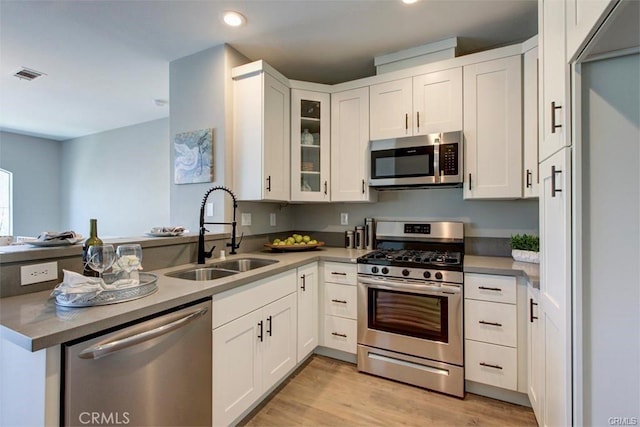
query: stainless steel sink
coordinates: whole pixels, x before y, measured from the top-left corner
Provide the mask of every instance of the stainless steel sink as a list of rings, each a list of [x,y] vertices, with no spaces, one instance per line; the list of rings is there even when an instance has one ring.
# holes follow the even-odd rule
[[[213,267],[236,271],[243,272],[251,270],[273,264],[278,262],[278,260],[249,258],[240,258],[231,260],[218,262],[212,265]]]
[[[192,268],[169,273],[166,274],[166,276],[182,279],[198,281],[212,280],[226,277],[240,273],[238,271],[229,270],[218,268],[203,267],[205,268]]]
[[[174,272],[166,273],[166,276],[182,279],[198,281],[211,280],[227,277],[232,275],[262,267],[279,262],[276,260],[253,258],[240,258],[238,259],[223,261],[201,267],[191,268]]]

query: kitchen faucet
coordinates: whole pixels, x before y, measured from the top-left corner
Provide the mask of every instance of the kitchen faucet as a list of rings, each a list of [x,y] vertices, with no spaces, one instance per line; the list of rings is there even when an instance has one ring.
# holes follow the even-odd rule
[[[235,254],[241,243],[236,244],[236,210],[238,206],[235,194],[227,188],[223,186],[216,186],[208,189],[203,198],[200,210],[199,225],[198,251],[197,262],[199,264],[205,264],[205,258],[211,258],[215,246],[212,247],[210,251],[205,251],[205,241],[204,237],[207,230],[205,228],[205,224],[218,225],[231,225],[232,229],[231,242],[226,244],[226,246],[231,248],[230,254]],[[233,198],[233,218],[232,222],[204,222],[205,212],[205,206],[210,193],[217,190],[221,190],[226,192]]]

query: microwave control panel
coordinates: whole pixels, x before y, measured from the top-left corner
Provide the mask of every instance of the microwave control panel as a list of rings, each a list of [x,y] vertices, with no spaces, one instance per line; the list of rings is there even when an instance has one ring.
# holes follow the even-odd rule
[[[455,144],[441,144],[439,148],[440,148],[440,157],[439,161],[440,171],[441,175],[459,175],[458,166],[459,168],[458,159],[458,150],[459,144]]]

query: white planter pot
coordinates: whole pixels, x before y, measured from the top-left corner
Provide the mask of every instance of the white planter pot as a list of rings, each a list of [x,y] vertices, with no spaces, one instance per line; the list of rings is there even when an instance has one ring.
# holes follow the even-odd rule
[[[514,260],[523,262],[534,263],[539,264],[539,252],[512,249],[512,256]]]

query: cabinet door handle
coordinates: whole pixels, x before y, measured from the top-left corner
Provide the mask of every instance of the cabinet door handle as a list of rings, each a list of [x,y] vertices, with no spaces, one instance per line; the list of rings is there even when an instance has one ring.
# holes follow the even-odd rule
[[[556,169],[555,165],[551,165],[551,195],[552,197],[556,197],[556,193],[558,192],[562,192],[562,189],[560,189],[556,188],[556,175],[562,173],[562,170],[556,170]]]
[[[501,292],[502,290],[501,288],[491,287],[479,286],[478,289],[485,290],[496,291]]]
[[[471,185],[472,179],[472,175],[470,172],[468,175],[468,190],[471,191],[472,187],[472,183]]]
[[[486,325],[501,327],[504,326],[500,323],[494,322],[488,322],[481,320],[478,323]]]
[[[537,306],[538,304],[533,302],[533,300],[534,299],[530,298],[530,323],[531,323],[535,322],[533,321],[539,318],[538,317],[533,315],[533,306]]]
[[[362,183],[362,194],[365,194],[365,181],[363,178]]]
[[[406,113],[405,114],[405,130],[408,131],[408,115],[410,114]]]
[[[480,362],[479,365],[481,366],[488,367],[501,370],[504,368],[498,365],[490,364],[484,362]]]
[[[306,291],[306,274],[304,274],[301,276],[302,284],[301,289],[304,291]]]
[[[419,111],[415,114],[417,114],[417,128],[419,131],[420,127],[420,122],[419,115]]]
[[[336,303],[347,304],[347,301],[345,300],[332,299],[331,301]]]
[[[271,190],[271,178],[270,174],[267,178],[267,191],[270,192]]]
[[[346,338],[348,336],[345,334],[336,332],[332,332],[332,335],[335,336]]]
[[[324,186],[324,195],[327,195],[328,193],[328,184],[326,180],[325,179]]]
[[[555,101],[551,103],[551,133],[555,133],[556,129],[562,127],[562,125],[560,125],[556,124],[556,110],[562,108],[562,106],[556,106],[556,105]]]
[[[267,329],[266,333],[267,332],[269,336],[272,336],[272,316],[268,316],[267,320],[268,324]]]
[[[258,322],[259,332],[258,338],[260,339],[260,342],[263,342],[263,321],[259,321],[261,322]]]
[[[346,276],[347,274],[343,272],[331,272],[332,275],[337,275]]]
[[[531,188],[532,186],[532,173],[528,168],[526,171],[526,188]]]

